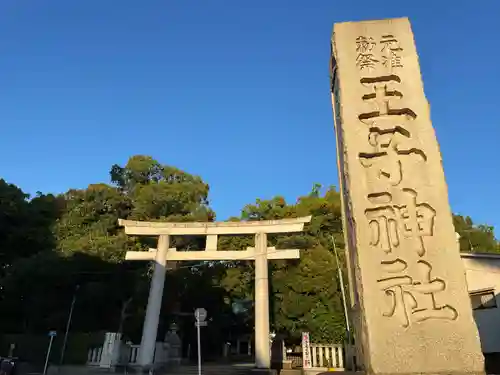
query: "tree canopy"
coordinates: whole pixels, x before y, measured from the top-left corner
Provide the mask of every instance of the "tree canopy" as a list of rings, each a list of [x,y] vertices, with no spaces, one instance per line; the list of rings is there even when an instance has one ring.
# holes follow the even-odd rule
[[[124,261],[125,251],[146,249],[155,245],[154,239],[127,236],[118,225],[118,219],[162,221],[213,221],[216,213],[209,206],[209,185],[200,177],[161,163],[149,156],[137,155],[131,157],[125,166],[113,165],[110,169],[110,184],[91,184],[85,189],[71,189],[60,195],[39,193],[31,198],[15,185],[0,179],[0,306],[3,318],[0,322],[1,332],[43,333],[51,329],[64,330],[71,300],[77,296],[72,330],[86,332],[105,330],[122,332],[135,341],[139,339],[148,293],[151,271],[146,263]],[[303,249],[300,260],[270,262],[272,328],[292,341],[299,340],[301,331],[308,329],[315,341],[341,341],[344,337],[344,318],[335,256],[333,251],[334,241],[340,254],[340,266],[344,267],[344,244],[340,196],[334,186],[324,189],[316,183],[311,190],[295,202],[287,202],[280,196],[265,200],[259,199],[243,207],[240,215],[229,219],[237,221],[280,219],[312,215],[312,220],[303,233],[268,236],[269,246]],[[194,335],[192,318],[184,316],[202,303],[208,310],[212,321],[208,328],[210,339],[204,345],[213,349],[233,335],[253,332],[253,262],[244,260],[236,262],[187,262],[177,265],[171,263],[165,287],[160,331],[163,335],[174,320],[188,338]],[[460,251],[491,252],[500,253],[500,247],[491,226],[475,225],[469,217],[456,215],[453,220],[460,237]],[[243,249],[254,244],[250,236],[221,236],[218,243],[221,249]],[[173,238],[174,246],[180,249],[203,249],[205,238],[196,236]]]
[[[472,220],[469,216],[464,217],[460,215],[454,215],[453,219],[455,227],[455,229],[459,235],[460,251],[467,252],[500,253],[500,244],[494,236],[494,227],[482,224],[475,226]]]

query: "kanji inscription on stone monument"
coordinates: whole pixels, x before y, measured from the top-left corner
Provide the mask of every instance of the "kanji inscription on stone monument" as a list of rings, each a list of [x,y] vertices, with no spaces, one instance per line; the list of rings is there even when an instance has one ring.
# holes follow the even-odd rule
[[[429,106],[425,97],[414,39],[408,18],[335,24],[332,40],[331,83],[344,214],[344,225],[349,254],[350,277],[358,338],[365,370],[373,374],[483,373],[483,357],[466,287],[465,275],[457,246],[439,148],[430,119]]]

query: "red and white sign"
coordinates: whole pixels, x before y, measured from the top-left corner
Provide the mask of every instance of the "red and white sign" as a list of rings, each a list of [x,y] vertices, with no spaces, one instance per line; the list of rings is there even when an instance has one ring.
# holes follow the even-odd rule
[[[311,352],[310,343],[310,337],[309,332],[303,332],[302,335],[302,342],[303,362],[303,368],[312,368]]]

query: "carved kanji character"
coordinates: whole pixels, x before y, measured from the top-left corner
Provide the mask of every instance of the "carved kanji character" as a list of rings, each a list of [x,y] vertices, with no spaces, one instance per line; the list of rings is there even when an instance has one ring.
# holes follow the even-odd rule
[[[359,53],[371,53],[374,48],[376,44],[376,43],[372,37],[360,36],[356,39],[356,52]]]
[[[356,64],[360,70],[366,69],[369,70],[375,69],[376,65],[379,61],[376,58],[372,51],[373,51],[376,44],[372,37],[359,36],[356,40],[356,51],[357,53]]]
[[[369,112],[363,113],[358,116],[361,121],[371,120],[372,122],[376,118],[380,117],[397,116],[405,118],[415,119],[417,116],[414,111],[408,108],[396,108],[392,105],[392,102],[403,98],[403,94],[392,87],[394,83],[400,83],[399,77],[395,76],[389,76],[385,77],[365,78],[361,79],[362,84],[371,89],[370,93],[363,95],[362,100],[373,105],[373,110]]]
[[[384,127],[373,126],[371,129],[368,140],[372,148],[371,152],[364,152],[358,154],[361,164],[366,168],[370,168],[374,166],[378,168],[378,177],[387,178],[392,186],[396,186],[400,184],[403,178],[403,170],[402,157],[405,156],[415,155],[419,156],[422,160],[426,161],[427,157],[421,149],[413,147],[408,147],[411,141],[409,132],[402,127],[397,126],[391,129],[384,129]],[[381,125],[384,121],[379,120],[372,123],[374,125]]]
[[[456,309],[449,305],[438,306],[435,295],[445,290],[446,284],[444,280],[431,277],[432,267],[428,262],[422,261],[418,261],[416,267],[417,275],[409,275],[408,264],[403,260],[399,258],[388,262],[382,262],[381,267],[385,277],[378,280],[379,286],[390,299],[390,307],[388,312],[383,315],[387,317],[396,317],[405,328],[410,326],[412,322],[420,322],[431,319],[455,320],[458,316]]]
[[[433,235],[434,227],[435,210],[428,203],[417,203],[417,194],[413,189],[402,189],[405,200],[401,205],[394,201],[391,193],[372,194],[368,196],[369,201],[377,207],[364,210],[371,230],[371,237],[370,244],[389,254],[393,249],[399,247],[403,237],[413,242],[415,249],[419,256],[423,256],[425,253],[424,237]]]
[[[403,68],[401,54],[403,50],[400,45],[397,39],[392,35],[390,34],[382,36],[380,43],[382,46],[381,52],[382,52],[383,65],[391,70],[391,71],[395,68]]]
[[[379,62],[374,56],[373,54],[358,54],[357,58],[356,59],[356,64],[359,68],[361,70],[365,69],[370,70],[371,70],[375,69],[377,61],[378,62]]]

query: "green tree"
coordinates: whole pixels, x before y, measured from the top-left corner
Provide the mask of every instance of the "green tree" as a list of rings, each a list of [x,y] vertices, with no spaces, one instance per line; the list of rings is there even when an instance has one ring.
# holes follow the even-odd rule
[[[302,330],[309,330],[315,341],[339,341],[343,339],[345,329],[339,281],[336,277],[336,266],[333,251],[332,235],[335,240],[338,248],[342,249],[344,245],[342,233],[341,206],[339,193],[332,186],[322,195],[320,185],[315,184],[310,194],[299,198],[295,204],[287,204],[283,197],[278,197],[268,200],[257,200],[255,204],[245,206],[241,215],[241,220],[268,220],[298,217],[312,215],[311,223],[306,225],[304,233],[269,236],[268,243],[279,248],[297,248],[302,249],[300,261],[274,261],[271,265],[271,287],[272,293],[271,302],[273,315],[272,326],[278,332],[287,334],[291,340],[299,340]],[[240,262],[237,267],[228,268],[222,284],[238,298],[251,300],[253,291],[253,264],[249,262]],[[245,236],[232,236],[222,244],[227,248],[243,248],[252,244],[252,238]]]
[[[456,232],[459,234],[460,251],[471,252],[500,253],[500,244],[496,239],[494,233],[494,229],[492,226],[484,225],[475,225],[469,216],[454,215],[453,220]]]
[[[112,182],[133,201],[133,209],[129,217],[135,220],[188,221],[212,221],[215,215],[208,205],[208,197],[209,187],[200,177],[189,174],[174,167],[161,164],[149,156],[138,155],[130,158],[126,166],[113,165],[110,173]]]
[[[113,165],[110,171],[111,184],[91,184],[85,189],[72,189],[59,196],[38,194],[32,199],[16,186],[0,180],[0,308],[3,314],[0,323],[2,331],[45,332],[49,329],[64,330],[71,300],[77,292],[77,301],[72,329],[77,331],[118,330],[138,341],[140,334],[148,295],[151,270],[146,262],[123,262],[127,250],[143,250],[156,245],[153,239],[126,235],[118,225],[118,219],[162,221],[212,221],[216,217],[208,202],[209,186],[200,177],[160,163],[149,156],[135,155],[124,166]],[[344,335],[344,320],[339,281],[336,276],[336,264],[332,246],[333,237],[344,263],[340,194],[332,186],[324,192],[320,184],[315,184],[311,192],[290,204],[281,196],[266,200],[258,200],[244,207],[240,216],[229,220],[268,220],[313,215],[303,233],[268,236],[269,247],[302,249],[300,260],[270,262],[272,327],[278,332],[287,334],[291,340],[299,340],[301,331],[309,330],[314,341],[341,341]],[[172,321],[177,321],[185,334],[184,341],[194,343],[195,334],[190,313],[195,307],[204,306],[211,317],[209,340],[203,344],[216,355],[222,341],[233,335],[252,331],[253,324],[254,262],[247,259],[235,262],[187,262],[180,264],[170,264],[165,287],[160,332],[160,338]],[[492,227],[474,224],[470,218],[456,215],[454,221],[456,231],[461,235],[460,244],[461,251],[500,252],[500,246],[494,235]],[[253,236],[219,236],[219,249],[243,250],[253,245]],[[205,238],[196,236],[172,237],[172,245],[181,250],[202,250],[205,245]]]
[[[44,195],[39,193],[32,199],[19,188],[0,178],[0,308],[2,315],[0,326],[4,330],[22,329],[26,327],[27,315],[22,310],[23,302],[29,299],[23,288],[27,281],[31,282],[32,296],[37,285],[30,272],[29,263],[33,264],[40,259],[48,259],[55,246],[55,238],[53,232],[54,226],[62,207],[62,199],[51,195]],[[24,271],[22,279],[17,276]]]
[[[54,246],[54,238],[52,232],[53,225],[59,214],[60,206],[60,200],[52,195],[37,194],[35,198],[32,199],[18,187],[8,183],[4,180],[0,178],[0,275],[16,260],[20,258],[25,258],[40,252],[51,250]]]
[[[5,248],[12,249],[22,244],[24,258],[14,262],[15,251],[4,254],[4,259],[10,255],[13,265],[2,282],[4,294],[8,300],[4,314],[10,315],[8,329],[29,332],[45,331],[49,329],[64,329],[70,304],[77,285],[80,285],[72,328],[76,330],[123,330],[131,336],[137,337],[141,327],[145,304],[148,296],[150,270],[146,262],[124,262],[125,252],[129,250],[142,250],[156,245],[153,239],[127,236],[118,225],[118,219],[177,221],[205,221],[213,219],[214,214],[208,205],[208,186],[198,177],[160,163],[148,156],[133,156],[124,167],[113,165],[110,174],[113,185],[101,184],[89,185],[88,189],[72,189],[59,197],[39,195],[31,201],[19,188],[6,184],[0,184],[1,203],[11,202],[0,208],[0,219],[9,224],[11,230],[4,232],[11,237],[3,237]],[[52,251],[34,256],[30,244],[37,240],[44,240],[46,233],[40,230],[32,230],[22,223],[28,223],[49,228],[53,242],[44,246]],[[173,238],[174,245],[181,249],[202,247],[201,238]],[[58,203],[60,217],[48,222],[54,216],[51,210],[51,200]],[[167,286],[165,294],[168,298],[177,298],[176,292]],[[33,246],[33,250],[40,250],[41,246]],[[33,215],[36,208],[41,215]],[[176,277],[174,271],[169,277]]]
[[[82,252],[86,254],[95,256],[105,261],[120,262],[124,257],[125,251],[134,247],[133,241],[129,240],[123,231],[118,225],[118,219],[128,217],[133,208],[131,199],[126,195],[121,193],[119,189],[105,184],[97,184],[81,190],[70,190],[65,195],[65,208],[64,213],[58,221],[56,226],[57,250],[62,256],[70,256],[77,252]]]
[[[149,156],[138,155],[131,157],[125,167],[114,165],[111,170],[111,179],[118,189],[132,201],[132,209],[127,218],[135,220],[170,221],[212,221],[215,216],[208,203],[209,186],[200,177],[189,174],[174,167],[163,165]],[[191,341],[192,347],[195,343],[195,334],[192,315],[185,315],[201,305],[207,309],[212,320],[208,329],[210,333],[204,336],[211,338],[205,344],[208,354],[218,355],[223,341],[230,331],[234,330],[236,317],[232,313],[227,291],[220,286],[220,281],[224,267],[215,262],[185,262],[178,265],[171,265],[173,269],[169,271],[165,288],[161,324],[159,334],[162,335],[171,321],[176,321],[183,329],[185,342]],[[202,236],[174,236],[171,243],[179,250],[202,250],[205,246],[206,238]],[[149,240],[135,239],[140,244]]]

